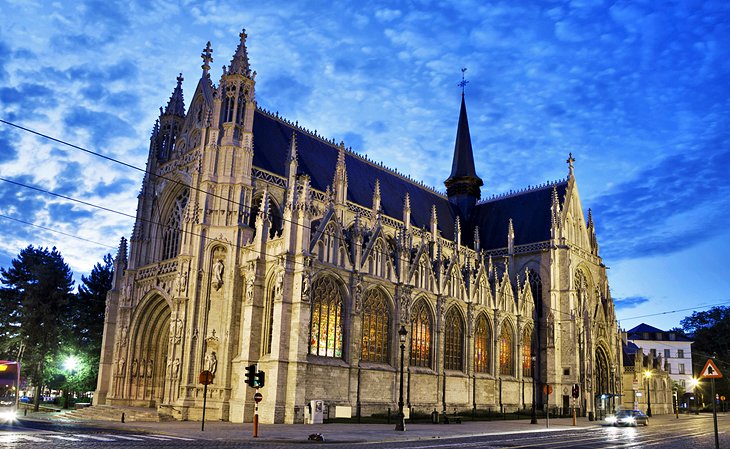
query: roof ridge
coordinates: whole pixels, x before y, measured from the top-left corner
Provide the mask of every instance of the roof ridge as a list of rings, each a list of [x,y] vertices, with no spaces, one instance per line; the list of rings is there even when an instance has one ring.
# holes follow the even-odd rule
[[[509,191],[503,193],[495,194],[476,203],[478,205],[484,204],[493,201],[521,195],[522,194],[541,190],[555,186],[567,182],[569,178],[562,178],[557,180],[551,181],[547,181],[543,184],[533,185],[535,186],[529,185],[522,189],[514,190],[510,189]]]
[[[381,169],[406,181],[420,188],[424,189],[441,197],[447,199],[445,192],[439,191],[435,187],[427,185],[422,181],[413,178],[409,175],[399,172],[395,169],[388,167],[381,161],[376,161],[371,159],[366,155],[358,153],[350,146],[345,148],[345,152],[350,155],[359,159],[364,162]],[[334,138],[328,139],[318,134],[317,130],[311,131],[299,125],[298,121],[293,122],[279,115],[278,111],[274,112],[267,110],[262,107],[257,105],[257,110],[272,119],[276,120],[297,130],[330,146],[335,149],[339,148]]]

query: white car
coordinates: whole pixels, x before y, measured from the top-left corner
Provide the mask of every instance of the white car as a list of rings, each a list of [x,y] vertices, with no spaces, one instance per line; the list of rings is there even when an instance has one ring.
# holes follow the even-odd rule
[[[606,418],[606,423],[616,426],[637,426],[641,424],[648,427],[648,416],[643,412],[639,410],[620,410],[615,415],[611,415]]]

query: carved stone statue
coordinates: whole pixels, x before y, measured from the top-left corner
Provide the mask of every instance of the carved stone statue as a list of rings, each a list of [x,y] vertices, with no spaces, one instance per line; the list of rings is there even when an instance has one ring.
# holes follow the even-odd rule
[[[217,359],[216,352],[214,351],[209,354],[206,354],[205,359],[205,368],[212,373],[216,374],[217,366]]]
[[[253,273],[250,273],[247,280],[246,289],[246,302],[249,303],[249,304],[253,302],[254,286],[254,277]]]
[[[224,265],[222,259],[218,259],[213,266],[212,275],[213,273],[213,285],[216,290],[219,290],[223,283]]]

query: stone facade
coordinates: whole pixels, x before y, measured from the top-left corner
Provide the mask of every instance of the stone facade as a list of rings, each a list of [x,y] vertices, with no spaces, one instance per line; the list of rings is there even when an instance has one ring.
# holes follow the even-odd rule
[[[417,412],[468,410],[512,411],[531,407],[533,386],[552,385],[551,406],[569,407],[571,387],[580,385],[579,407],[594,412],[599,395],[620,392],[620,339],[604,265],[601,261],[590,210],[586,221],[570,156],[567,179],[479,201],[482,181],[475,173],[463,94],[452,175],[444,195],[257,106],[255,95],[255,73],[250,70],[243,32],[239,47],[216,87],[210,80],[211,45],[203,51],[203,72],[186,113],[181,78],[152,133],[147,173],[139,196],[137,219],[128,246],[123,238],[116,260],[114,285],[108,296],[97,403],[148,406],[179,419],[200,419],[203,387],[196,382],[203,368],[216,374],[209,391],[207,417],[238,422],[253,420],[253,389],[244,385],[244,367],[254,363],[267,374],[260,409],[261,422],[303,422],[307,402],[316,398],[367,415],[398,408],[400,349],[398,329],[408,330],[404,353],[406,406]],[[544,394],[537,394],[538,407],[546,402]]]

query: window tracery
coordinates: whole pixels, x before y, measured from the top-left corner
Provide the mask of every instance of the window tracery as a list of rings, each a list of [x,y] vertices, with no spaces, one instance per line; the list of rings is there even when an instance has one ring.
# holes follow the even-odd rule
[[[476,322],[474,335],[475,343],[475,371],[481,373],[489,373],[489,350],[491,337],[488,322],[484,315],[480,315]]]
[[[500,364],[499,371],[501,375],[513,375],[512,361],[513,341],[511,329],[509,327],[508,323],[504,323],[502,327],[499,343],[499,360]]]
[[[342,344],[343,340],[342,321],[342,298],[340,290],[334,279],[326,275],[314,282],[312,288],[312,308],[310,324],[309,353],[315,355],[330,357],[342,357]]]
[[[526,328],[523,333],[522,346],[522,373],[523,377],[532,377],[532,373],[531,371],[532,365],[531,361],[532,353],[532,328]]]
[[[363,305],[363,327],[361,357],[363,361],[387,363],[389,354],[389,344],[390,311],[384,295],[378,289],[371,289],[366,293]]]
[[[455,307],[452,307],[447,313],[445,318],[444,359],[444,369],[463,371],[463,339],[464,331],[463,320]]]
[[[189,191],[185,190],[177,197],[163,229],[162,248],[162,260],[170,259],[178,255],[180,244],[180,238],[182,231],[182,221],[189,196]]]
[[[424,301],[419,301],[412,309],[411,318],[411,336],[410,365],[422,367],[431,367],[431,344],[432,322],[431,315]]]

